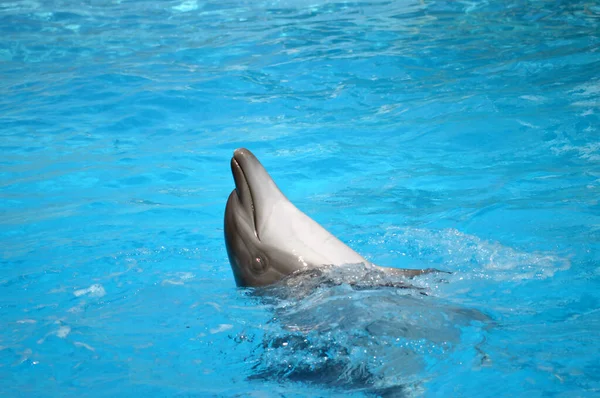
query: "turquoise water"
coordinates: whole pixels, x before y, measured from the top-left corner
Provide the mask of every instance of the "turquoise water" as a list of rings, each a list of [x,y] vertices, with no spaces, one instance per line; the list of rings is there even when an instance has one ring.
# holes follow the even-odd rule
[[[594,396],[600,393],[600,31],[600,4],[592,1],[373,1],[369,2],[293,1],[16,1],[0,3],[0,393],[4,396],[373,396]],[[393,267],[433,267],[454,272],[442,278],[426,277],[415,281],[428,296],[391,289],[354,290],[346,284],[317,287],[302,296],[270,295],[236,288],[224,248],[222,220],[226,198],[234,187],[228,163],[234,148],[251,148],[292,202],[371,261]]]

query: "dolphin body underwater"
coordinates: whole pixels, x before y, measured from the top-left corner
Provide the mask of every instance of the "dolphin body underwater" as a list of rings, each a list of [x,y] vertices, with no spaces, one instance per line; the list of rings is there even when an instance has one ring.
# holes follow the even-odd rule
[[[442,272],[435,269],[404,269],[375,266],[326,230],[320,225],[293,205],[283,194],[260,162],[249,150],[241,148],[234,151],[231,161],[231,166],[236,188],[231,192],[226,205],[224,220],[224,229],[226,248],[236,283],[239,287],[257,287],[271,285],[297,272],[315,270],[323,267],[340,266],[347,264],[363,264],[390,275],[410,277],[433,272]],[[411,287],[409,284],[398,287]]]

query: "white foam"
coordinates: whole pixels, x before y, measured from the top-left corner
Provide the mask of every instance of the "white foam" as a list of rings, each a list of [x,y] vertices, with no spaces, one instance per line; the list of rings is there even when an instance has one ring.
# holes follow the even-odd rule
[[[532,95],[523,95],[519,97],[519,98],[530,101],[537,102],[541,102],[546,100],[546,98],[542,96]]]
[[[569,92],[577,95],[590,97],[591,96],[595,96],[600,94],[600,80],[593,80],[595,81],[590,81],[579,85]]]
[[[78,347],[82,347],[90,351],[95,352],[95,349],[89,345],[85,343],[81,342],[74,342],[74,345]]]
[[[558,271],[570,269],[570,259],[560,257],[548,252],[535,252],[531,253],[519,251],[496,242],[486,241],[472,235],[465,234],[455,229],[447,229],[438,231],[415,228],[393,228],[388,232],[394,240],[399,238],[411,255],[426,261],[428,257],[435,259],[444,264],[452,265],[456,268],[471,268],[471,278],[492,278],[496,280],[521,280],[539,278],[543,279],[551,277]]]
[[[184,285],[184,282],[182,281],[180,281],[168,279],[162,281],[162,285]]]
[[[214,328],[210,330],[210,333],[213,334],[220,333],[228,330],[233,328],[233,325],[229,324],[221,324],[216,328]]]
[[[541,128],[538,126],[525,121],[523,121],[519,119],[517,119],[517,122],[522,125],[526,127],[537,129]]]
[[[90,288],[76,290],[73,294],[77,297],[88,295],[92,297],[103,297],[106,293],[106,292],[102,285],[98,284],[94,284],[89,287]]]
[[[68,326],[61,326],[56,332],[56,336],[60,337],[58,338],[63,338],[67,337],[70,333],[71,332],[71,328]]]
[[[175,279],[166,279],[162,281],[162,285],[184,285],[186,281],[190,281],[190,280],[194,279],[195,275],[193,273],[189,272],[178,272],[173,275],[177,278]]]
[[[173,6],[172,9],[179,12],[187,12],[195,10],[199,9],[198,8],[198,2],[195,0],[186,0],[177,6]]]

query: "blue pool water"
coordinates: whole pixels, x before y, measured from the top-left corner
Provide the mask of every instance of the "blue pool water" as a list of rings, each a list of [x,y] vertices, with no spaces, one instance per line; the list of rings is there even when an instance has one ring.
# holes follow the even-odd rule
[[[593,1],[397,1],[339,2],[323,0],[240,1],[17,0],[0,2],[0,396],[378,396],[475,396],[584,397],[600,395],[600,5]],[[264,293],[236,288],[224,249],[222,219],[226,198],[234,187],[228,164],[234,148],[244,146],[254,151],[287,196],[304,211],[374,263],[395,267],[433,267],[454,272],[443,277],[423,277],[415,282],[428,296],[392,289],[354,289],[345,284],[318,286],[296,297],[294,291]]]

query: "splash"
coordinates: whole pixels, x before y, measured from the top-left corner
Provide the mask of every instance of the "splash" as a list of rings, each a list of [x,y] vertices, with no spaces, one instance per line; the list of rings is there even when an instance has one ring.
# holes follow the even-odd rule
[[[552,277],[557,272],[566,270],[570,268],[570,260],[548,252],[537,252],[529,253],[505,246],[497,242],[486,241],[476,236],[465,234],[455,229],[433,230],[414,228],[392,228],[388,230],[384,241],[401,245],[400,254],[409,256],[424,262],[433,263],[444,269],[460,274],[460,278],[475,279],[491,279],[497,281],[519,281],[531,279],[544,279]]]
[[[263,379],[325,385],[346,391],[388,394],[414,395],[422,389],[423,381],[441,371],[436,365],[457,350],[469,350],[474,362],[481,362],[482,351],[474,349],[473,339],[463,342],[463,332],[475,333],[481,343],[484,332],[493,323],[489,317],[476,309],[455,306],[443,300],[427,295],[427,290],[415,286],[416,280],[408,280],[400,276],[388,274],[372,266],[361,263],[335,267],[326,267],[294,274],[274,286],[254,290],[253,295],[263,304],[270,305],[274,316],[265,327],[264,338],[255,351],[253,379]],[[442,278],[438,275],[427,278]]]

